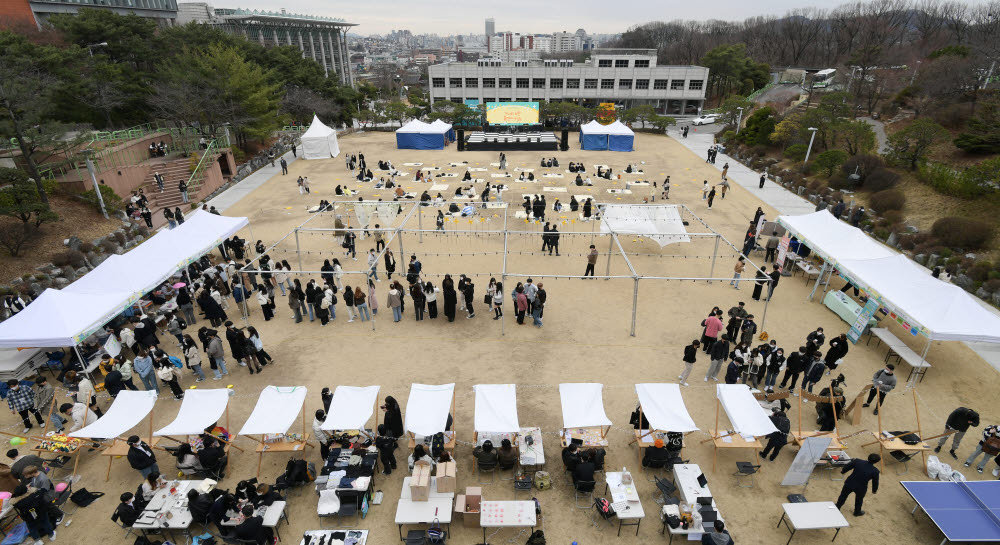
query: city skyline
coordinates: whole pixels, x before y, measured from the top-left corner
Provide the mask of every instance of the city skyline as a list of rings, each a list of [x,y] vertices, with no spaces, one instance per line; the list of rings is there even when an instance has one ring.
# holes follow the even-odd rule
[[[668,4],[638,0],[626,0],[616,3],[614,10],[609,10],[607,3],[594,0],[542,3],[524,0],[511,0],[502,7],[486,2],[457,3],[440,0],[425,0],[416,4],[397,0],[375,0],[342,10],[320,0],[302,0],[285,8],[290,12],[342,18],[358,25],[351,32],[361,35],[386,34],[394,30],[410,30],[413,34],[462,35],[483,35],[485,19],[493,17],[497,32],[506,31],[536,34],[547,34],[560,31],[573,32],[582,27],[590,34],[613,34],[623,32],[633,25],[658,20],[737,20],[760,15],[782,15],[791,9],[811,7],[828,9],[846,3],[842,0],[814,0],[805,4],[792,0],[773,0],[763,5],[731,0],[723,0],[712,5],[712,11],[705,11],[701,4]],[[242,0],[238,6],[248,9],[275,10],[273,2],[262,0]]]

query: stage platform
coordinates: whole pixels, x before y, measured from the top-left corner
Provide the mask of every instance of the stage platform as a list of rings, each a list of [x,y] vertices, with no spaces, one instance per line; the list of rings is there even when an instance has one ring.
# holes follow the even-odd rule
[[[509,134],[505,133],[492,133],[476,132],[470,134],[466,140],[465,148],[470,151],[558,151],[559,141],[555,134],[550,132],[533,132]]]

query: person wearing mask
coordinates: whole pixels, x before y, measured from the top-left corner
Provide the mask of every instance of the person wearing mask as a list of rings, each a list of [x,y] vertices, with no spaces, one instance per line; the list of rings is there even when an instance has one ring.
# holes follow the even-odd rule
[[[40,426],[45,424],[40,412],[35,405],[36,397],[35,392],[29,387],[23,387],[17,379],[8,380],[7,402],[12,414],[19,414],[25,427],[22,433],[27,433],[33,427],[29,416],[33,415]]]
[[[132,435],[127,440],[128,447],[127,458],[130,466],[140,472],[145,480],[153,472],[159,473],[159,469],[157,463],[155,455],[151,447],[143,441],[136,435]]]
[[[776,381],[778,376],[785,364],[786,359],[782,347],[770,352],[765,359],[766,371],[764,382],[766,391],[773,392]]]
[[[566,470],[572,473],[581,462],[581,458],[577,444],[571,444],[563,449],[561,455],[562,461]]]
[[[952,446],[949,452],[954,459],[957,459],[956,451],[969,427],[977,427],[980,422],[980,416],[977,411],[964,407],[959,407],[950,413],[945,425],[945,435],[939,439],[938,443],[934,449],[935,453],[939,453],[944,445],[947,441],[949,432],[953,432]]]
[[[428,319],[436,319],[438,313],[437,296],[440,291],[438,288],[434,287],[432,283],[428,281],[423,286],[423,294],[427,307]]]
[[[526,295],[524,292],[524,286],[519,284],[515,289],[515,311],[516,321],[519,325],[523,325],[525,315],[529,306],[528,300]]]
[[[326,418],[326,414],[324,410],[318,409],[315,413],[314,419],[312,425],[313,435],[320,445],[320,452],[322,460],[326,460],[329,454],[330,446],[332,438],[329,433],[322,429],[322,425]]]
[[[879,397],[878,403],[872,414],[878,415],[879,407],[883,404],[887,393],[893,390],[897,383],[894,373],[894,364],[887,364],[884,369],[881,369],[874,374],[872,380],[872,387],[869,393],[867,400],[862,407],[869,407],[877,393]]]
[[[413,303],[416,321],[422,321],[424,316],[424,309],[425,297],[422,285],[419,281],[410,285],[410,295]]]
[[[387,304],[391,309],[393,313],[393,322],[400,322],[402,317],[401,306],[401,294],[396,288],[396,284],[394,281],[390,287],[387,297]]]
[[[853,515],[857,517],[865,515],[865,511],[862,510],[864,497],[867,493],[868,483],[872,482],[872,493],[876,495],[879,484],[879,471],[876,466],[881,460],[880,455],[873,453],[868,456],[867,460],[855,458],[842,468],[841,474],[851,473],[844,482],[841,492],[836,503],[838,509],[842,508],[851,492],[855,495],[855,506]]]
[[[152,500],[157,491],[166,488],[167,483],[160,475],[159,473],[154,471],[147,476],[141,484],[140,489],[142,496],[142,502],[147,503]]]
[[[380,460],[383,467],[383,474],[390,475],[397,467],[397,463],[394,452],[398,447],[398,443],[397,438],[392,436],[384,424],[380,424],[377,429],[378,435],[375,440],[375,445],[378,451]]]
[[[985,454],[982,459],[977,465],[977,471],[982,474],[985,467],[990,459],[1000,453],[1000,426],[995,425],[991,425],[986,427],[983,431],[982,437],[972,455],[970,455],[964,463],[964,467],[968,467],[972,465],[980,454]],[[997,471],[994,471],[994,475],[997,476]]]
[[[345,285],[343,295],[344,302],[349,318],[347,323],[353,323],[356,314],[355,307],[355,290],[349,285]]]
[[[120,523],[127,528],[131,528],[139,517],[141,515],[142,509],[136,505],[135,496],[129,492],[125,492],[120,495],[120,503],[116,509],[112,516],[112,520]]]
[[[431,466],[435,465],[435,461],[432,456],[428,453],[426,451],[423,444],[417,444],[414,448],[413,452],[408,456],[408,467],[412,474],[414,466],[416,462],[425,462]]]
[[[725,528],[725,523],[721,520],[716,520],[713,524],[713,530],[702,534],[701,541],[702,545],[735,545],[729,533]]]
[[[847,355],[849,348],[848,340],[845,333],[833,338],[829,342],[829,346],[825,358],[825,362],[828,369],[827,374],[837,369],[840,362]]]
[[[189,490],[186,496],[188,505],[187,506],[193,521],[200,523],[206,523],[208,520],[208,516],[214,503],[214,501],[210,495],[201,493],[196,490]]]
[[[736,384],[739,380],[742,368],[744,364],[744,359],[738,356],[731,360],[727,367],[726,373],[724,379],[726,384]]]
[[[164,357],[157,362],[156,376],[165,384],[168,386],[175,399],[179,400],[183,398],[183,390],[180,388],[179,381],[181,377],[179,370]]]
[[[471,279],[467,279],[463,289],[465,303],[465,307],[467,312],[467,319],[475,318],[475,312],[473,307],[474,299],[474,284]]]
[[[77,392],[75,397],[77,401],[84,403],[96,414],[98,418],[102,417],[103,413],[99,407],[96,395],[96,390],[90,380],[85,376],[79,374],[75,371],[72,371],[66,375],[71,384],[76,384],[77,388]],[[155,379],[151,381],[156,387]],[[159,393],[158,386],[157,393]]]
[[[188,367],[193,371],[196,376],[196,382],[200,382],[205,381],[206,377],[202,369],[202,362],[200,352],[194,340],[188,335],[184,335],[182,339],[182,343],[184,354],[187,360]]]
[[[355,288],[354,297],[354,303],[358,314],[362,322],[371,320],[371,315],[367,303],[367,297],[362,288],[359,286]]]
[[[825,365],[821,358],[822,354],[818,352],[813,354],[813,359],[809,363],[803,379],[801,388],[808,390],[809,393],[812,393],[814,385],[818,383],[823,378],[825,370]],[[807,402],[809,400],[803,400],[803,402]]]
[[[404,433],[403,428],[403,422],[399,405],[397,401],[391,396],[387,396],[381,408],[385,413],[383,416],[383,422],[389,435],[396,438],[402,437]]]
[[[212,364],[211,367],[215,375],[213,380],[221,380],[223,375],[229,375],[225,362],[224,351],[221,339],[218,335],[216,330],[210,328],[206,333],[208,340],[206,351],[206,355],[210,358]]]
[[[717,376],[721,369],[723,362],[728,358],[729,352],[729,335],[723,334],[719,340],[713,343],[710,351],[709,351],[711,362],[704,380],[706,383],[710,379],[714,381],[718,380]]]
[[[707,318],[703,320],[702,325],[704,328],[702,341],[703,345],[703,349],[707,354],[718,338],[720,333],[724,328],[721,318],[722,314],[721,310],[714,308]]]
[[[249,505],[244,505],[241,510],[241,514],[244,520],[234,529],[233,535],[238,539],[257,543],[259,545],[269,544],[274,543],[273,530],[264,526],[262,516],[254,515],[255,510],[253,506]]]
[[[219,470],[220,479],[224,477],[223,468],[221,466],[224,460],[225,454],[225,450],[220,444],[218,439],[212,436],[207,437],[203,436],[203,448],[197,454],[200,465],[207,470],[212,471]]]
[[[573,471],[572,476],[574,485],[580,482],[594,481],[594,474],[596,470],[594,451],[591,450],[586,452],[579,464],[578,463]]]
[[[226,514],[229,512],[238,510],[237,500],[233,494],[226,492],[216,498],[209,512],[208,521],[215,525],[220,536],[224,538],[229,537],[233,532],[233,527],[223,523],[230,521],[230,517]]]
[[[174,454],[177,470],[185,475],[192,475],[205,470],[189,443],[181,443]]]
[[[60,406],[60,411],[64,416],[72,419],[73,425],[69,431],[72,432],[92,424],[96,422],[98,418],[96,414],[91,410],[85,404],[77,402],[78,403],[65,403]]]
[[[51,413],[52,404],[54,401],[54,387],[50,384],[44,376],[39,375],[35,380],[34,388],[35,402],[40,412],[47,414]],[[133,384],[132,389],[136,389]]]
[[[787,359],[785,372],[783,376],[782,381],[779,387],[783,389],[788,385],[788,388],[793,391],[793,395],[797,396],[798,392],[795,389],[795,385],[800,375],[803,371],[807,362],[806,350],[806,346],[800,346],[798,351],[790,355]],[[790,386],[788,384],[790,378],[791,380]]]
[[[44,460],[38,456],[33,454],[20,455],[17,449],[11,449],[7,451],[6,456],[12,460],[9,471],[12,477],[18,480],[22,479],[28,467],[44,467]]]
[[[691,372],[696,361],[696,356],[700,343],[697,339],[692,341],[692,343],[684,348],[684,354],[682,360],[685,366],[684,370],[678,378],[680,383],[685,386],[690,386],[686,381]]]

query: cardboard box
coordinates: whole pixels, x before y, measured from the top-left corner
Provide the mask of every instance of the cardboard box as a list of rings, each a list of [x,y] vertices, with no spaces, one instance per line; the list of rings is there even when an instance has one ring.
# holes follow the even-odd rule
[[[481,487],[467,487],[465,495],[465,500],[466,512],[480,512],[481,504],[482,491]]]
[[[455,493],[457,486],[456,476],[457,468],[457,463],[453,461],[438,464],[436,472],[437,491],[444,493]]]
[[[411,497],[412,501],[428,501],[430,488],[430,477],[431,469],[429,464],[416,464],[411,477],[410,486]]]

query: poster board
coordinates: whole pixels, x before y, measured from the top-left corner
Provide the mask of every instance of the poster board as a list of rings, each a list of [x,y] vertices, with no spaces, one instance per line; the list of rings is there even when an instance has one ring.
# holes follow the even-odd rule
[[[816,436],[806,438],[781,483],[782,486],[802,486],[806,485],[817,463],[825,454],[831,440],[830,436]]]
[[[786,232],[784,236],[780,239],[775,264],[777,265],[779,272],[784,273],[784,264],[790,244],[791,236]]]
[[[871,318],[880,306],[875,297],[869,297],[866,303],[859,313],[857,318],[852,325],[847,335],[853,344],[856,344],[867,327]]]

